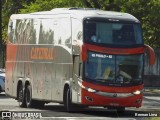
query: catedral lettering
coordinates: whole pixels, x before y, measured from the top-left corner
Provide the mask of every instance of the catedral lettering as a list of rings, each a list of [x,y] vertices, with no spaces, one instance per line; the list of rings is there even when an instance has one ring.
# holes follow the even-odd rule
[[[77,107],[81,105],[88,107],[89,106],[102,106],[109,109],[114,108],[119,112],[124,112],[126,107],[134,107],[138,108],[142,106],[144,85],[143,81],[145,54],[149,53],[149,63],[154,65],[155,57],[153,49],[149,46],[144,44],[142,36],[141,24],[139,20],[132,15],[123,13],[91,9],[67,8],[59,8],[48,11],[29,14],[15,14],[10,17],[8,33],[10,42],[7,43],[6,75],[5,92],[7,95],[17,99],[20,107],[35,107],[39,106],[43,107],[45,103],[52,102],[56,102],[64,104],[66,111],[71,112]],[[30,33],[27,40],[23,37],[13,37],[17,32],[22,30]],[[83,44],[75,45],[75,40],[79,41]],[[22,49],[22,44],[24,44],[26,48],[32,48],[30,49]],[[24,36],[24,32],[19,32],[20,36]],[[11,55],[9,51],[14,51]],[[20,38],[16,41],[14,38]],[[12,31],[14,27],[16,31]],[[7,56],[12,55],[12,58]],[[11,25],[15,25],[12,28]],[[30,42],[27,45],[26,42]],[[25,64],[22,64],[24,60]]]
[[[32,48],[31,51],[31,59],[44,60],[53,60],[54,57],[52,56],[54,55],[53,51],[54,53],[53,48]]]

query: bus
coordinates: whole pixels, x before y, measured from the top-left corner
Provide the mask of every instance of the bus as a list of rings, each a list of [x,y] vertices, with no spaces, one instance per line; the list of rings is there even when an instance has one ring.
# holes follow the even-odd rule
[[[10,18],[8,28],[8,35],[6,55],[6,72],[5,91],[8,96],[12,97],[18,101],[20,107],[43,107],[45,103],[53,102],[57,103],[64,104],[66,111],[70,112],[75,110],[76,107],[81,106],[100,106],[111,109],[113,108],[119,111],[125,111],[125,107],[134,107],[139,108],[142,104],[144,84],[143,85],[144,62],[145,53],[149,54],[150,64],[154,64],[155,56],[153,49],[149,46],[144,44],[142,33],[141,24],[139,20],[133,16],[127,13],[109,11],[105,11],[97,9],[85,8],[56,8],[49,11],[37,12],[26,14],[13,14]]]

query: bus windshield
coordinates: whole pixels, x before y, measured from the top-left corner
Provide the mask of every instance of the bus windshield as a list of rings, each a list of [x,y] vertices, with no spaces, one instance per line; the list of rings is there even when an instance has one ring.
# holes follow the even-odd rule
[[[100,44],[107,45],[105,44],[112,45],[116,45],[120,46],[122,45],[124,46],[139,45],[143,44],[142,37],[141,27],[140,24],[136,23],[124,23],[114,22],[100,21],[86,20],[84,23],[84,42],[92,44]]]
[[[92,82],[106,83],[111,84],[116,84],[118,83],[119,85],[136,83],[137,84],[141,83],[142,81],[143,63],[143,54],[133,55],[127,55],[129,56],[121,55],[111,55],[99,53],[91,52],[92,51],[88,52],[88,56],[84,66],[84,77],[88,80]]]

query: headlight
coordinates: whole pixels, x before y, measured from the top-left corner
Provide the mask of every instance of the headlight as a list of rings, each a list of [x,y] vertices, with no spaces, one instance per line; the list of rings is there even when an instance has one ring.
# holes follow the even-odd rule
[[[134,92],[133,93],[133,94],[138,95],[142,92],[138,90]]]
[[[88,88],[88,92],[95,92],[97,91],[90,88]]]

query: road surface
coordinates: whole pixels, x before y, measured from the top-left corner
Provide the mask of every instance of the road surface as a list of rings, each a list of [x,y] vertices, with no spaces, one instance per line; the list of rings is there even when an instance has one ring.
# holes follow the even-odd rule
[[[91,107],[80,110],[73,113],[69,113],[65,112],[64,107],[63,105],[55,103],[52,103],[46,104],[44,108],[42,109],[36,109],[32,108],[32,109],[25,108],[21,108],[18,106],[18,102],[12,98],[7,97],[5,94],[6,93],[1,93],[0,96],[0,111],[9,111],[21,113],[25,113],[29,112],[33,113],[40,113],[42,117],[41,120],[50,120],[54,119],[63,120],[80,120],[84,119],[91,120],[105,120],[103,119],[112,120],[116,119],[121,120],[130,120],[145,119],[147,115],[148,120],[149,119],[153,119],[151,118],[156,115],[159,115],[160,118],[160,96],[152,95],[153,96],[148,95],[144,96],[143,104],[141,108],[127,108],[125,113],[121,114],[119,114],[115,111],[117,110],[110,110],[100,107]],[[148,117],[148,116],[152,116],[152,117]]]

